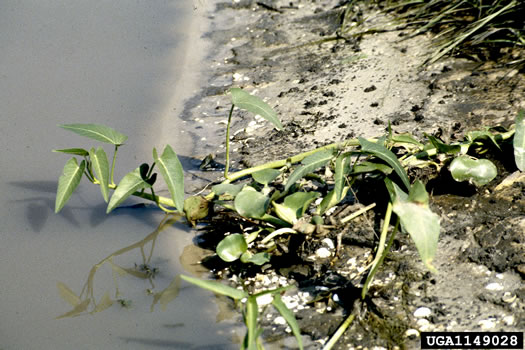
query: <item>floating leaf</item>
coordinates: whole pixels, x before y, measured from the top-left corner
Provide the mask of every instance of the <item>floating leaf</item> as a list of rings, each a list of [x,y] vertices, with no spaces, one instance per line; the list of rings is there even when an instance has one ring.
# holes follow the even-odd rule
[[[95,124],[65,124],[63,125],[58,125],[62,128],[72,131],[77,134],[86,137],[99,141],[115,145],[121,145],[127,140],[127,136],[118,132],[113,129],[103,125]]]
[[[58,186],[55,204],[55,213],[58,213],[64,206],[70,198],[72,194],[80,182],[82,175],[84,171],[86,163],[84,159],[78,166],[76,158],[72,158],[65,164],[63,171],[63,175],[59,176]]]
[[[56,319],[60,319],[68,317],[74,317],[79,315],[85,311],[86,311],[88,307],[91,302],[91,299],[86,299],[77,305],[70,311],[57,317]]]
[[[166,145],[162,155],[158,157],[156,149],[153,149],[153,157],[159,168],[159,170],[168,186],[172,199],[178,211],[182,213],[184,210],[184,174],[182,166],[176,154],[169,145]]]
[[[407,189],[411,188],[410,187],[410,182],[406,173],[406,172],[393,152],[392,152],[385,147],[380,144],[371,142],[363,138],[359,138],[359,142],[364,152],[370,153],[374,155],[384,161],[393,168],[400,178]]]
[[[219,256],[223,261],[230,262],[237,260],[243,253],[247,251],[248,246],[242,234],[231,234],[222,239],[216,247],[216,251]]]
[[[97,178],[100,184],[101,192],[105,202],[107,203],[109,198],[109,165],[107,156],[104,150],[99,146],[95,152],[95,148],[91,148],[89,154],[94,171]]]
[[[236,300],[240,300],[248,296],[246,292],[239,290],[216,281],[206,280],[199,279],[184,275],[179,276],[184,280],[200,287],[211,291],[217,294],[223,295],[231,298]]]
[[[273,294],[273,299],[272,304],[286,321],[292,330],[292,332],[296,338],[300,350],[304,349],[303,348],[301,334],[299,326],[293,313],[285,304],[282,300],[279,293]]]
[[[266,212],[269,202],[269,198],[251,187],[248,186],[243,189],[236,197],[234,201],[235,210],[239,213],[239,215],[251,218],[261,218]]]
[[[109,292],[106,292],[103,296],[99,302],[91,313],[95,313],[100,312],[110,307],[114,302],[111,298],[110,299]]]
[[[155,293],[151,307],[150,306],[150,311],[153,313],[154,307],[157,303],[161,304],[162,311],[166,311],[168,304],[178,296],[180,288],[181,280],[181,275],[177,275],[172,281],[165,289],[158,293]]]
[[[281,122],[278,118],[276,113],[268,104],[258,97],[250,94],[239,88],[231,88],[230,91],[232,99],[232,103],[237,107],[243,109],[260,116],[270,122],[279,130],[283,129]]]
[[[295,169],[293,173],[289,177],[285,186],[285,191],[287,191],[290,187],[307,174],[312,172],[321,167],[325,165],[330,161],[333,156],[333,152],[330,150],[326,150],[318,152],[303,159],[302,163],[303,165]]]
[[[63,149],[53,150],[53,152],[57,152],[75,155],[82,156],[84,157],[89,155],[89,153],[87,150],[80,148],[71,148],[67,149]]]
[[[514,151],[514,155],[517,168],[521,171],[525,171],[525,110],[520,110],[515,122],[515,128],[516,126],[513,143]]]
[[[135,192],[140,190],[144,188],[152,187],[143,180],[140,174],[140,169],[136,167],[136,169],[125,175],[118,185],[115,191],[112,196],[107,208],[107,213],[109,213]]]
[[[468,156],[461,156],[454,159],[451,163],[449,168],[453,178],[458,182],[465,181],[471,181],[477,186],[481,186],[486,184],[493,180],[497,175],[497,168],[490,160],[484,159],[474,159]]]
[[[259,171],[252,174],[253,179],[257,182],[265,186],[272,182],[276,177],[280,175],[280,171],[276,169],[264,169]]]
[[[196,221],[206,217],[208,215],[210,202],[201,196],[191,196],[186,198],[184,202],[184,210],[187,220],[194,225]]]
[[[73,306],[77,306],[80,302],[81,299],[68,287],[63,283],[61,282],[57,282],[57,287],[59,291],[61,298]]]

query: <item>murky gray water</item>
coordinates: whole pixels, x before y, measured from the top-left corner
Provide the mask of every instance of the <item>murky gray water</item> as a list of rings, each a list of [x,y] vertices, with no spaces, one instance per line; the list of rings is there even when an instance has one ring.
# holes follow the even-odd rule
[[[182,157],[194,154],[192,140],[185,139],[177,118],[184,92],[190,93],[193,82],[192,69],[184,69],[186,63],[195,61],[185,55],[189,42],[196,39],[192,35],[202,22],[192,0],[156,1],[76,1],[36,0],[32,1],[4,0],[0,5],[0,148],[2,209],[0,215],[0,350],[45,349],[75,349],[236,348],[231,343],[228,323],[214,323],[218,310],[209,294],[185,284],[179,297],[170,304],[166,312],[148,312],[152,298],[144,292],[150,285],[145,281],[124,277],[118,279],[122,298],[134,300],[129,310],[116,305],[99,314],[59,320],[54,318],[72,308],[59,297],[56,285],[59,280],[79,294],[92,266],[112,252],[141,239],[157,227],[163,216],[157,209],[120,208],[107,217],[99,189],[84,180],[59,216],[54,214],[54,194],[58,177],[69,156],[50,152],[54,149],[97,145],[55,126],[62,123],[98,123],[110,126],[129,136],[127,144],[120,149],[116,180],[145,160],[150,162],[152,145],[161,148],[168,142]],[[177,273],[186,272],[179,259],[184,247],[190,244],[194,234],[181,225],[176,225],[161,233],[153,262],[161,271],[155,282],[157,292],[166,287]],[[114,297],[115,289],[110,269],[101,269],[94,285],[99,298],[108,290]],[[141,262],[139,251],[115,261],[128,267]],[[106,147],[107,154],[112,154],[112,147]]]

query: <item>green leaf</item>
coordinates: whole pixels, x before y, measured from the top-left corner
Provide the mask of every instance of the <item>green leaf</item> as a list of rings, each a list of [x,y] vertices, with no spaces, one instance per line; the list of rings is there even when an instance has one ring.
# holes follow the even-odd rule
[[[415,244],[421,258],[426,267],[433,272],[437,270],[431,265],[436,252],[440,229],[439,216],[432,212],[428,205],[429,197],[423,184],[418,179],[411,188],[408,196],[394,183],[390,181],[390,186],[393,186],[396,193],[393,203],[393,210],[399,218],[403,229],[408,232]]]
[[[201,196],[191,196],[186,198],[184,202],[184,210],[187,219],[190,223],[194,224],[196,221],[206,217],[208,215],[210,202]]]
[[[220,184],[218,185],[212,186],[212,190],[215,194],[219,196],[228,195],[232,197],[235,197],[242,189],[244,185],[240,184],[237,185],[233,184]]]
[[[345,198],[349,189],[350,189],[350,186],[345,186],[343,189],[341,196],[341,199],[336,198],[335,190],[330,191],[323,199],[320,204],[317,211],[320,215],[322,215],[329,209],[338,204],[341,200],[342,198]]]
[[[484,131],[476,130],[475,131],[471,131],[467,133],[466,138],[471,142],[477,141],[478,140],[482,140],[489,139],[493,144],[495,146],[499,149],[501,148],[496,140],[496,139],[494,134],[488,130],[482,130]]]
[[[456,154],[460,152],[461,150],[461,146],[456,144],[457,145],[450,145],[446,144],[440,140],[433,136],[425,134],[426,136],[439,153],[452,154]]]
[[[247,328],[247,335],[246,339],[247,343],[245,345],[247,349],[257,349],[256,341],[258,336],[257,324],[258,314],[258,307],[257,302],[255,296],[249,296],[246,303],[246,308],[245,321]]]
[[[321,195],[317,192],[297,192],[285,197],[283,204],[287,207],[293,210],[297,218],[303,217],[304,213],[312,201],[313,201]]]
[[[246,263],[252,263],[256,265],[260,266],[270,261],[270,254],[263,252],[252,254],[248,251],[247,251],[242,254],[240,258],[241,262]]]
[[[184,210],[184,174],[182,166],[176,154],[169,145],[166,145],[162,155],[158,157],[156,149],[153,149],[153,157],[167,185],[174,203],[178,211],[182,213]]]
[[[334,177],[335,177],[334,198],[338,203],[343,197],[343,191],[345,183],[345,176],[349,169],[350,157],[348,153],[342,154],[336,159],[335,173]]]
[[[317,152],[303,159],[302,163],[303,165],[295,169],[293,173],[289,177],[285,186],[285,191],[287,191],[290,187],[307,174],[312,172],[321,167],[325,165],[331,160],[333,156],[333,152],[330,150],[323,151]]]
[[[100,182],[100,186],[101,192],[105,202],[108,203],[109,193],[109,164],[107,156],[104,150],[99,146],[95,152],[95,148],[91,148],[89,154],[94,171],[98,181]]]
[[[272,304],[286,321],[292,330],[292,332],[296,338],[300,350],[304,349],[303,347],[300,329],[293,313],[284,303],[278,293],[273,294],[273,299]]]
[[[204,289],[209,290],[217,294],[223,295],[231,298],[235,300],[240,300],[244,298],[248,297],[248,293],[223,284],[217,281],[205,280],[199,279],[184,275],[180,275],[182,279],[188,282],[198,286]]]
[[[59,177],[58,186],[55,205],[55,213],[58,213],[64,206],[67,202],[78,185],[81,179],[82,175],[84,171],[86,163],[84,159],[78,166],[76,158],[71,158],[65,165],[63,170],[63,174]]]
[[[259,115],[265,119],[273,124],[278,130],[282,130],[283,128],[281,123],[277,116],[276,112],[266,103],[258,97],[250,94],[239,88],[231,88],[230,91],[232,99],[232,103],[239,108],[246,110],[254,114]]]
[[[454,179],[459,182],[466,181],[472,182],[477,186],[482,186],[493,180],[497,175],[497,168],[490,160],[484,159],[474,159],[468,156],[461,156],[454,159],[451,163],[449,169]]]
[[[107,143],[115,145],[121,145],[127,140],[127,136],[118,132],[113,129],[103,125],[95,124],[65,124],[59,126],[64,129],[69,130],[79,135],[93,139],[98,141]]]
[[[269,198],[251,187],[248,186],[243,189],[236,197],[234,201],[235,210],[242,216],[252,218],[261,218],[266,212],[269,202]]]
[[[125,175],[118,185],[109,202],[106,213],[109,213],[135,192],[145,188],[151,187],[148,183],[143,180],[140,174],[140,169],[136,167],[136,169]]]
[[[287,223],[294,224],[297,220],[297,218],[296,211],[291,208],[288,207],[283,204],[275,203],[277,202],[271,202],[274,207],[275,212],[279,218],[287,222]]]
[[[400,135],[395,135],[392,137],[392,141],[397,144],[401,144],[401,145],[405,144],[409,144],[418,146],[418,148],[423,148],[424,145],[421,143],[410,134],[398,134]]]
[[[363,151],[374,155],[385,162],[392,167],[401,179],[406,188],[409,189],[410,187],[410,182],[408,176],[406,172],[393,152],[392,152],[382,145],[371,142],[363,138],[359,138],[359,142],[361,146]]]
[[[515,162],[517,167],[521,172],[525,171],[525,110],[520,110],[516,119],[515,124],[516,129],[515,130],[514,138],[513,142]]]
[[[237,260],[247,250],[248,246],[242,234],[231,234],[222,239],[216,247],[216,251],[219,256],[223,261],[230,262]]]
[[[89,155],[89,153],[87,150],[80,148],[68,148],[70,149],[65,149],[53,150],[53,152],[57,152],[75,155],[82,156],[84,157]]]
[[[154,307],[157,303],[161,304],[162,311],[166,311],[168,304],[178,296],[180,288],[181,280],[182,276],[178,275],[172,281],[165,289],[158,293],[155,293],[151,307],[150,306],[150,311],[153,312]]]
[[[264,169],[259,171],[252,174],[253,179],[257,182],[265,186],[272,182],[276,177],[280,175],[280,171],[275,169]]]
[[[352,170],[352,174],[368,173],[370,172],[379,171],[386,175],[388,175],[392,173],[393,169],[389,166],[385,164],[381,163],[377,163],[373,162],[364,161],[354,166]]]

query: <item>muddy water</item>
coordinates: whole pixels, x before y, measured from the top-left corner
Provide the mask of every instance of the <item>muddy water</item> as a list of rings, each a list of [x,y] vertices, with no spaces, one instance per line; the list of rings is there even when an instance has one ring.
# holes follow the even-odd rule
[[[185,160],[195,152],[193,140],[186,137],[177,118],[185,94],[190,94],[197,78],[188,65],[197,62],[190,49],[197,40],[204,21],[193,1],[113,1],[101,2],[83,1],[67,2],[40,0],[36,1],[2,1],[0,13],[0,151],[2,207],[0,217],[0,350],[38,349],[134,349],[231,347],[230,324],[215,324],[218,308],[209,294],[184,284],[178,298],[169,305],[166,312],[148,312],[152,298],[145,291],[153,286],[145,281],[124,277],[118,279],[121,298],[133,300],[130,309],[115,305],[102,313],[61,320],[54,318],[72,308],[58,296],[56,284],[59,280],[79,294],[91,266],[112,252],[141,239],[157,226],[163,215],[153,208],[122,208],[107,216],[98,190],[84,181],[60,215],[53,214],[57,178],[69,156],[51,153],[52,148],[91,147],[92,143],[56,127],[62,123],[99,123],[108,125],[130,136],[127,144],[121,148],[116,179],[151,157],[151,147],[170,143]],[[181,225],[174,225],[161,234],[152,262],[160,271],[155,281],[155,292],[166,287],[175,274],[192,270],[192,254],[186,254],[181,264],[181,253],[188,251],[194,234]],[[114,297],[115,288],[110,270],[102,269],[97,275],[95,289],[98,299],[108,290]],[[115,261],[127,268],[141,262],[140,254],[135,252]]]

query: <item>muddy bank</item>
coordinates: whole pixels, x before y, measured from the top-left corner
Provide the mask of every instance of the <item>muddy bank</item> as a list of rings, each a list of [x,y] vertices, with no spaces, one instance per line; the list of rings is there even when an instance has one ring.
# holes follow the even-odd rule
[[[230,106],[228,88],[238,86],[265,99],[275,108],[284,125],[284,131],[275,131],[271,126],[240,112],[235,115],[233,129],[234,167],[241,168],[283,158],[329,143],[361,136],[383,136],[389,122],[394,133],[409,132],[422,140],[427,133],[447,142],[462,139],[465,132],[490,126],[509,126],[525,102],[525,78],[521,72],[500,68],[492,62],[479,63],[450,58],[427,67],[422,64],[431,52],[429,37],[421,35],[407,40],[408,30],[396,30],[392,20],[371,7],[356,8],[350,22],[363,23],[343,38],[337,36],[344,10],[336,1],[315,2],[307,1],[232,1],[218,4],[212,19],[212,31],[205,36],[216,45],[210,57],[210,79],[206,88],[186,105],[185,117],[197,121],[194,134],[224,137],[224,126]],[[479,189],[454,182],[446,173],[424,176],[433,210],[441,216],[441,235],[435,264],[440,273],[435,275],[425,270],[410,239],[402,234],[397,238],[365,301],[359,302],[359,290],[366,278],[365,267],[373,258],[382,211],[377,211],[322,235],[285,243],[289,250],[279,259],[275,258],[263,271],[243,271],[240,267],[209,264],[217,274],[236,282],[241,278],[254,290],[293,283],[298,289],[287,293],[288,303],[294,310],[309,349],[320,347],[337,328],[349,312],[358,310],[358,317],[338,344],[338,348],[418,348],[420,331],[522,331],[525,326],[525,312],[523,280],[525,269],[525,179],[516,170],[508,149],[493,151],[490,156],[498,163],[499,176],[487,186]],[[267,313],[262,316],[265,324],[265,339],[276,347],[294,345],[285,325],[276,324],[277,315]],[[356,200],[341,207],[371,203],[376,199],[372,184],[356,189]],[[213,153],[218,164],[224,163],[224,154],[202,136],[205,153]],[[218,217],[214,224],[229,222],[220,232],[242,228],[243,223]],[[310,259],[321,246],[333,252],[329,258]],[[334,241],[343,243],[336,256]],[[207,247],[213,250],[213,243],[208,240]]]

